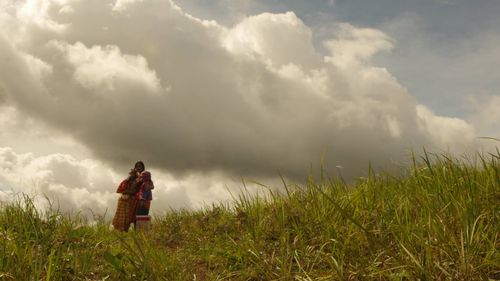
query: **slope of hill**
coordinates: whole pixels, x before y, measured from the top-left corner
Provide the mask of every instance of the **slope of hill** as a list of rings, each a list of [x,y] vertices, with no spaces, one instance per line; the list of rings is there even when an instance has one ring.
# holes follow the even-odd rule
[[[460,160],[448,155],[434,155],[424,154],[399,176],[370,173],[349,186],[339,179],[331,179],[323,174],[319,179],[309,178],[306,187],[284,186],[282,195],[271,192],[266,199],[240,195],[231,206],[219,205],[197,211],[177,211],[154,219],[152,232],[147,233],[118,233],[109,228],[109,222],[100,221],[91,224],[78,217],[68,217],[53,210],[43,213],[36,210],[28,197],[14,204],[4,204],[0,212],[0,280],[500,280],[500,155],[476,156],[471,160]]]

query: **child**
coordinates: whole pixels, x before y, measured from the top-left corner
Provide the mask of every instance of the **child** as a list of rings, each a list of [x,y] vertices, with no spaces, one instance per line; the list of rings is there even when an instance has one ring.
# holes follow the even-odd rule
[[[151,179],[151,173],[147,171],[144,171],[139,175],[141,184],[139,190],[139,191],[136,195],[138,202],[137,211],[136,215],[145,216],[149,215],[149,211],[152,198],[152,189],[154,189],[154,185]]]

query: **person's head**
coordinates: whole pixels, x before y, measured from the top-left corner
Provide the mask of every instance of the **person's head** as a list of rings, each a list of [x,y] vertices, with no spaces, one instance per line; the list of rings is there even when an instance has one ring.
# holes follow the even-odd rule
[[[134,170],[138,172],[139,173],[143,172],[145,170],[145,166],[143,162],[141,161],[137,161],[134,166]]]
[[[146,171],[143,171],[140,175],[140,179],[144,181],[151,181],[151,176],[150,172]]]

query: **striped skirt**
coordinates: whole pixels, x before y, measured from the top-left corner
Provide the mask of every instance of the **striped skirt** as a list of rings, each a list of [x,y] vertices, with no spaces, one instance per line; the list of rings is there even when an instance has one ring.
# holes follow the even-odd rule
[[[116,230],[124,231],[128,231],[131,223],[135,222],[136,205],[136,201],[135,197],[131,196],[125,196],[123,195],[119,198],[116,210],[113,220],[112,224]]]

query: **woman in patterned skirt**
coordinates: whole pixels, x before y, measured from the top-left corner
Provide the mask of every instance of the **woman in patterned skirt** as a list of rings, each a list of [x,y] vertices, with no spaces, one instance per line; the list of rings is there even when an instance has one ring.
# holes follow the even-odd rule
[[[129,177],[121,182],[116,192],[121,194],[120,198],[119,198],[114,218],[112,223],[115,229],[121,231],[128,231],[131,223],[135,223],[136,212],[138,199],[137,198],[137,194],[142,184],[142,182],[139,176],[144,170],[145,166],[142,161],[138,161],[134,166],[134,168],[129,173]]]

